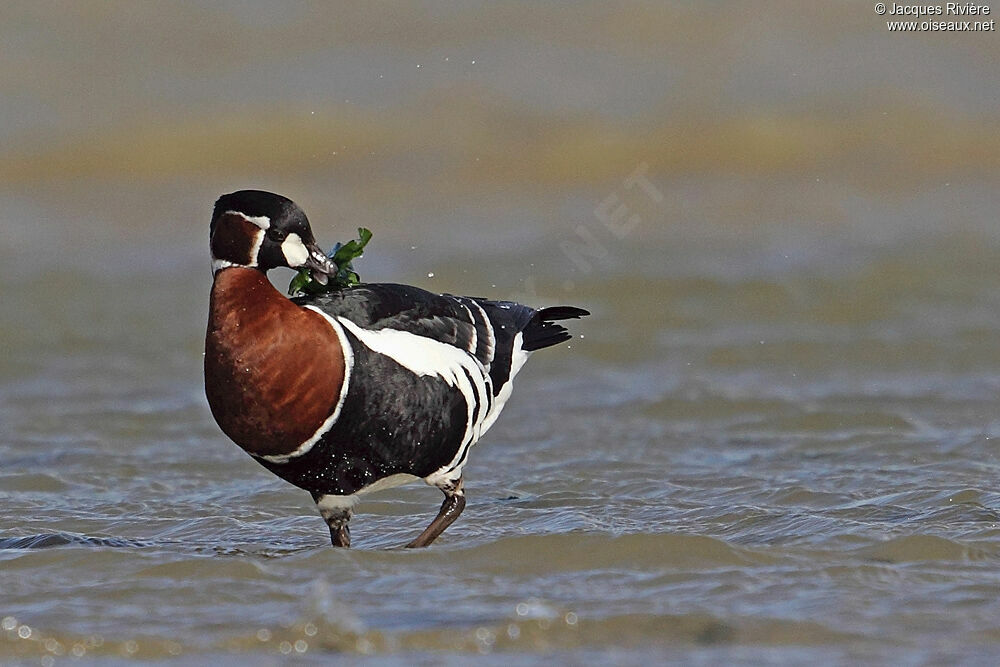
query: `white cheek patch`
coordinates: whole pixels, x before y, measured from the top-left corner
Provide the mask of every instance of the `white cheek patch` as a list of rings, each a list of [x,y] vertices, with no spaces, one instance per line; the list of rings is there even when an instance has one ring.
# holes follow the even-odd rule
[[[281,249],[284,256],[289,267],[295,268],[304,265],[309,257],[309,252],[299,235],[291,232],[281,244]]]
[[[227,215],[233,215],[241,218],[255,225],[261,229],[266,231],[270,226],[270,218],[266,216],[250,216],[238,211],[230,210],[225,213]]]

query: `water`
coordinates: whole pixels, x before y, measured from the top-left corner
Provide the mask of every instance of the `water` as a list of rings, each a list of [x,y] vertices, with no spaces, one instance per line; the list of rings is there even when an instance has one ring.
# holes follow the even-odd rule
[[[997,225],[997,43],[993,35],[886,35],[869,7],[773,5],[752,12],[719,3],[542,9],[485,3],[461,9],[271,10],[253,3],[173,9],[120,4],[66,9],[16,5],[2,25],[6,98],[0,113],[0,500],[0,663],[169,661],[179,664],[321,662],[343,655],[384,664],[456,663],[478,653],[495,663],[586,662],[991,664],[1000,642],[1000,459],[1000,229]],[[401,550],[435,515],[441,494],[419,483],[381,493],[361,505],[351,527],[355,548],[335,551],[308,495],[276,479],[225,439],[210,417],[201,386],[201,358],[209,285],[207,225],[214,197],[240,187],[268,187],[300,201],[326,247],[367,225],[376,235],[358,268],[365,279],[413,283],[434,290],[584,306],[595,314],[573,326],[580,338],[532,357],[502,418],[471,454],[464,515],[427,551]]]

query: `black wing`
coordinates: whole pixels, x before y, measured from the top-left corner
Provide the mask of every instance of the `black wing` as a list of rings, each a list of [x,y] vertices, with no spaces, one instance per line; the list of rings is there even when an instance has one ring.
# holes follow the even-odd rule
[[[561,306],[537,310],[517,303],[435,293],[407,285],[371,283],[322,294],[292,298],[296,304],[315,307],[332,316],[345,318],[365,329],[376,330],[387,328],[406,331],[463,349],[475,356],[491,376],[495,395],[509,378],[517,333],[522,333],[520,349],[529,352],[568,340],[571,336],[564,327],[552,321],[580,317],[590,314],[583,309]]]
[[[361,327],[369,330],[392,329],[405,331],[430,338],[465,350],[476,356],[484,366],[489,366],[489,357],[478,343],[481,325],[461,299],[435,294],[411,286],[392,284],[364,284],[336,291],[312,296],[297,297],[292,300],[302,306],[313,306],[332,316],[343,317]]]
[[[476,299],[492,324],[495,337],[495,353],[492,365],[489,369],[494,392],[498,394],[509,379],[513,366],[514,353],[518,351],[531,352],[560,343],[573,338],[566,328],[552,322],[556,320],[577,318],[589,315],[588,311],[574,307],[564,306],[545,308],[538,310],[513,302]],[[516,339],[518,333],[522,334],[519,347]]]

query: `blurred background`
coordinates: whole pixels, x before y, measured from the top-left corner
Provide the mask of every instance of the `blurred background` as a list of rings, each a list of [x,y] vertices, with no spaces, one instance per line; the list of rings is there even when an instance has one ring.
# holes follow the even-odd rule
[[[541,655],[630,663],[665,657],[682,661],[989,660],[1000,637],[997,461],[992,440],[1000,431],[1000,225],[997,220],[1000,161],[1000,44],[995,33],[890,33],[869,2],[277,3],[6,2],[0,27],[0,493],[0,662],[88,656],[273,661],[285,653],[319,661],[335,653],[380,654],[386,662],[492,653],[529,662]],[[440,502],[435,491],[417,485],[379,495],[354,520],[356,551],[332,552],[307,494],[274,479],[223,437],[209,415],[201,387],[201,359],[210,277],[207,232],[213,201],[243,187],[278,191],[302,205],[325,248],[367,226],[375,236],[356,268],[367,281],[411,283],[434,291],[588,307],[573,344],[535,356],[504,416],[471,457],[467,512],[433,549],[416,555],[393,550],[422,528]],[[272,276],[283,289],[291,272]]]

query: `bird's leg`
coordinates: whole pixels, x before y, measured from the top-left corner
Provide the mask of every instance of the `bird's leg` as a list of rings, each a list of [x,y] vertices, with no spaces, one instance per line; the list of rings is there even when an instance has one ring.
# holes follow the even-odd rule
[[[460,477],[457,481],[448,483],[447,485],[439,486],[445,495],[445,499],[436,518],[430,524],[420,535],[406,546],[410,548],[425,547],[432,543],[442,532],[456,520],[463,510],[466,503],[462,478]]]
[[[332,545],[336,547],[350,547],[351,543],[350,537],[349,522],[352,515],[352,504],[344,504],[343,500],[346,496],[314,495],[314,499],[323,518],[329,527]]]
[[[350,510],[346,510],[341,516],[329,518],[324,517],[327,521],[328,526],[330,531],[332,546],[339,547],[350,547],[351,543],[350,537],[349,522],[351,514]]]

